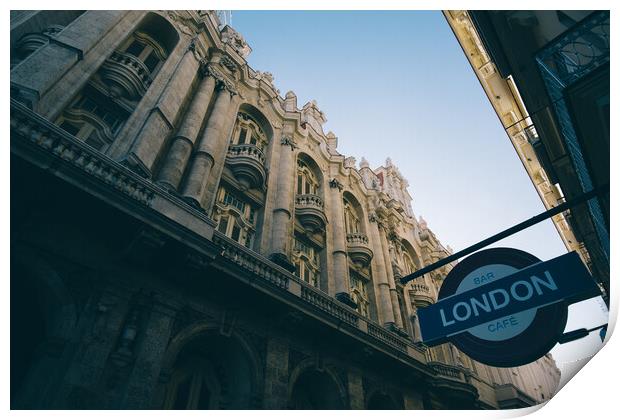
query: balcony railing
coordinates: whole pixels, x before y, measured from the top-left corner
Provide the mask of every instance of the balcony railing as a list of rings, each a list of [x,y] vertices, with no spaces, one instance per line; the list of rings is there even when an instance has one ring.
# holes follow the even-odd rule
[[[297,195],[295,201],[296,206],[303,207],[313,207],[318,209],[323,210],[324,208],[323,200],[317,195],[309,194],[304,194],[300,195]]]
[[[324,207],[323,200],[318,195],[310,194],[302,194],[295,197],[295,207],[296,215],[302,225],[305,229],[313,232],[324,228],[327,223],[327,220],[324,211]]]
[[[369,241],[367,235],[360,233],[347,233],[346,237],[347,241],[348,244],[353,245],[368,245]]]
[[[226,162],[231,169],[235,177],[241,185],[242,189],[255,188],[263,186],[266,179],[265,158],[263,151],[255,145],[249,144],[236,144],[230,146],[227,153]]]
[[[136,100],[142,97],[152,82],[151,73],[147,66],[136,57],[131,54],[117,51],[114,51],[112,54],[104,63],[101,70],[101,79],[108,84],[113,94],[120,97],[125,97],[131,100]]]
[[[235,145],[231,145],[228,150],[228,156],[233,158],[238,157],[248,157],[255,160],[261,164],[265,165],[265,157],[263,152],[260,148],[255,145],[249,144],[237,144]]]
[[[589,73],[603,64],[609,62],[610,32],[609,11],[602,11],[593,13],[551,42],[538,53],[537,60],[541,66],[565,87]]]
[[[330,296],[313,287],[302,284],[301,298],[344,322],[357,328],[358,322],[358,317],[357,313],[344,307],[340,303]]]
[[[610,31],[610,11],[598,11],[591,14],[545,46],[536,56],[536,60],[543,79],[552,102],[552,106],[555,112],[560,131],[575,167],[577,177],[584,192],[593,189],[593,182],[586,163],[569,108],[565,98],[565,90],[568,86],[585,77],[610,61]],[[601,247],[607,258],[609,258],[610,245],[609,236],[602,210],[598,199],[588,201],[589,210]]]
[[[353,262],[364,266],[368,265],[373,257],[373,253],[369,246],[369,242],[368,238],[365,234],[361,233],[349,233],[346,235],[347,245],[347,250],[348,254]]]
[[[410,295],[415,302],[418,307],[424,307],[435,303],[435,298],[429,286],[423,283],[412,283],[410,286]]]

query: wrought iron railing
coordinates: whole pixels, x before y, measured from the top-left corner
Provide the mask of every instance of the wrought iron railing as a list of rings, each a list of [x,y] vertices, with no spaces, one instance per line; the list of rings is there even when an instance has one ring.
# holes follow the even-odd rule
[[[593,183],[591,178],[564,94],[567,87],[609,62],[609,22],[610,16],[609,11],[599,11],[593,13],[545,46],[537,55],[536,59],[543,79],[547,88],[559,125],[560,130],[574,165],[577,176],[584,192],[593,189]],[[598,199],[588,200],[588,207],[601,247],[607,258],[609,258],[609,233],[605,224],[602,210]]]

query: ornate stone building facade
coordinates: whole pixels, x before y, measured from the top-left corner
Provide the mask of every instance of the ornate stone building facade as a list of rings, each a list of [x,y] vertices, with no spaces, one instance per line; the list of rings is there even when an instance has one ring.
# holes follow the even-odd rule
[[[11,13],[11,399],[12,408],[256,408],[413,409],[526,407],[549,399],[556,390],[560,375],[551,356],[515,369],[485,367],[447,345],[428,348],[421,343],[415,310],[433,303],[449,266],[401,287],[398,278],[449,254],[423,220],[414,215],[405,179],[390,160],[374,171],[363,158],[359,164],[337,152],[337,136],[323,131],[325,116],[314,101],[299,107],[293,91],[281,97],[270,73],[251,70],[245,59],[252,50],[240,34],[208,11],[32,11]]]

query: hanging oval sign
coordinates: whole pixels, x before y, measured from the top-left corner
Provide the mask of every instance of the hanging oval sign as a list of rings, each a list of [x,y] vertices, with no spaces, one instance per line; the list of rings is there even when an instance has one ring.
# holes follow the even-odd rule
[[[527,252],[509,248],[494,248],[481,251],[468,257],[454,267],[444,280],[439,293],[437,303],[418,310],[421,332],[424,343],[431,346],[449,342],[473,359],[492,366],[509,367],[527,364],[545,355],[557,343],[565,328],[569,304],[598,295],[600,291],[574,251],[544,263]]]

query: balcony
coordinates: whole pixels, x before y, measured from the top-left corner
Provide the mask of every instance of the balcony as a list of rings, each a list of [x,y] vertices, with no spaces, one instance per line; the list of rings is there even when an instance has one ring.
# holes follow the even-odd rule
[[[423,283],[412,283],[410,287],[410,296],[415,302],[417,307],[425,307],[435,303],[435,299],[432,292],[431,288],[427,285]]]
[[[237,144],[229,147],[226,159],[226,163],[241,186],[242,190],[262,187],[266,181],[265,158],[264,153],[256,145],[246,144]]]
[[[373,253],[369,246],[368,238],[365,234],[359,233],[349,233],[346,235],[347,245],[347,252],[352,261],[356,264],[363,266],[367,266],[373,258]]]
[[[101,78],[109,87],[111,94],[116,97],[123,97],[130,100],[138,100],[143,96],[152,82],[151,73],[144,63],[131,54],[115,51],[103,64],[101,70]]]
[[[304,194],[300,195],[297,195],[295,201],[295,210],[296,216],[304,229],[311,232],[315,232],[324,228],[327,224],[327,220],[324,211],[324,205],[322,200],[319,196],[311,194]]]

